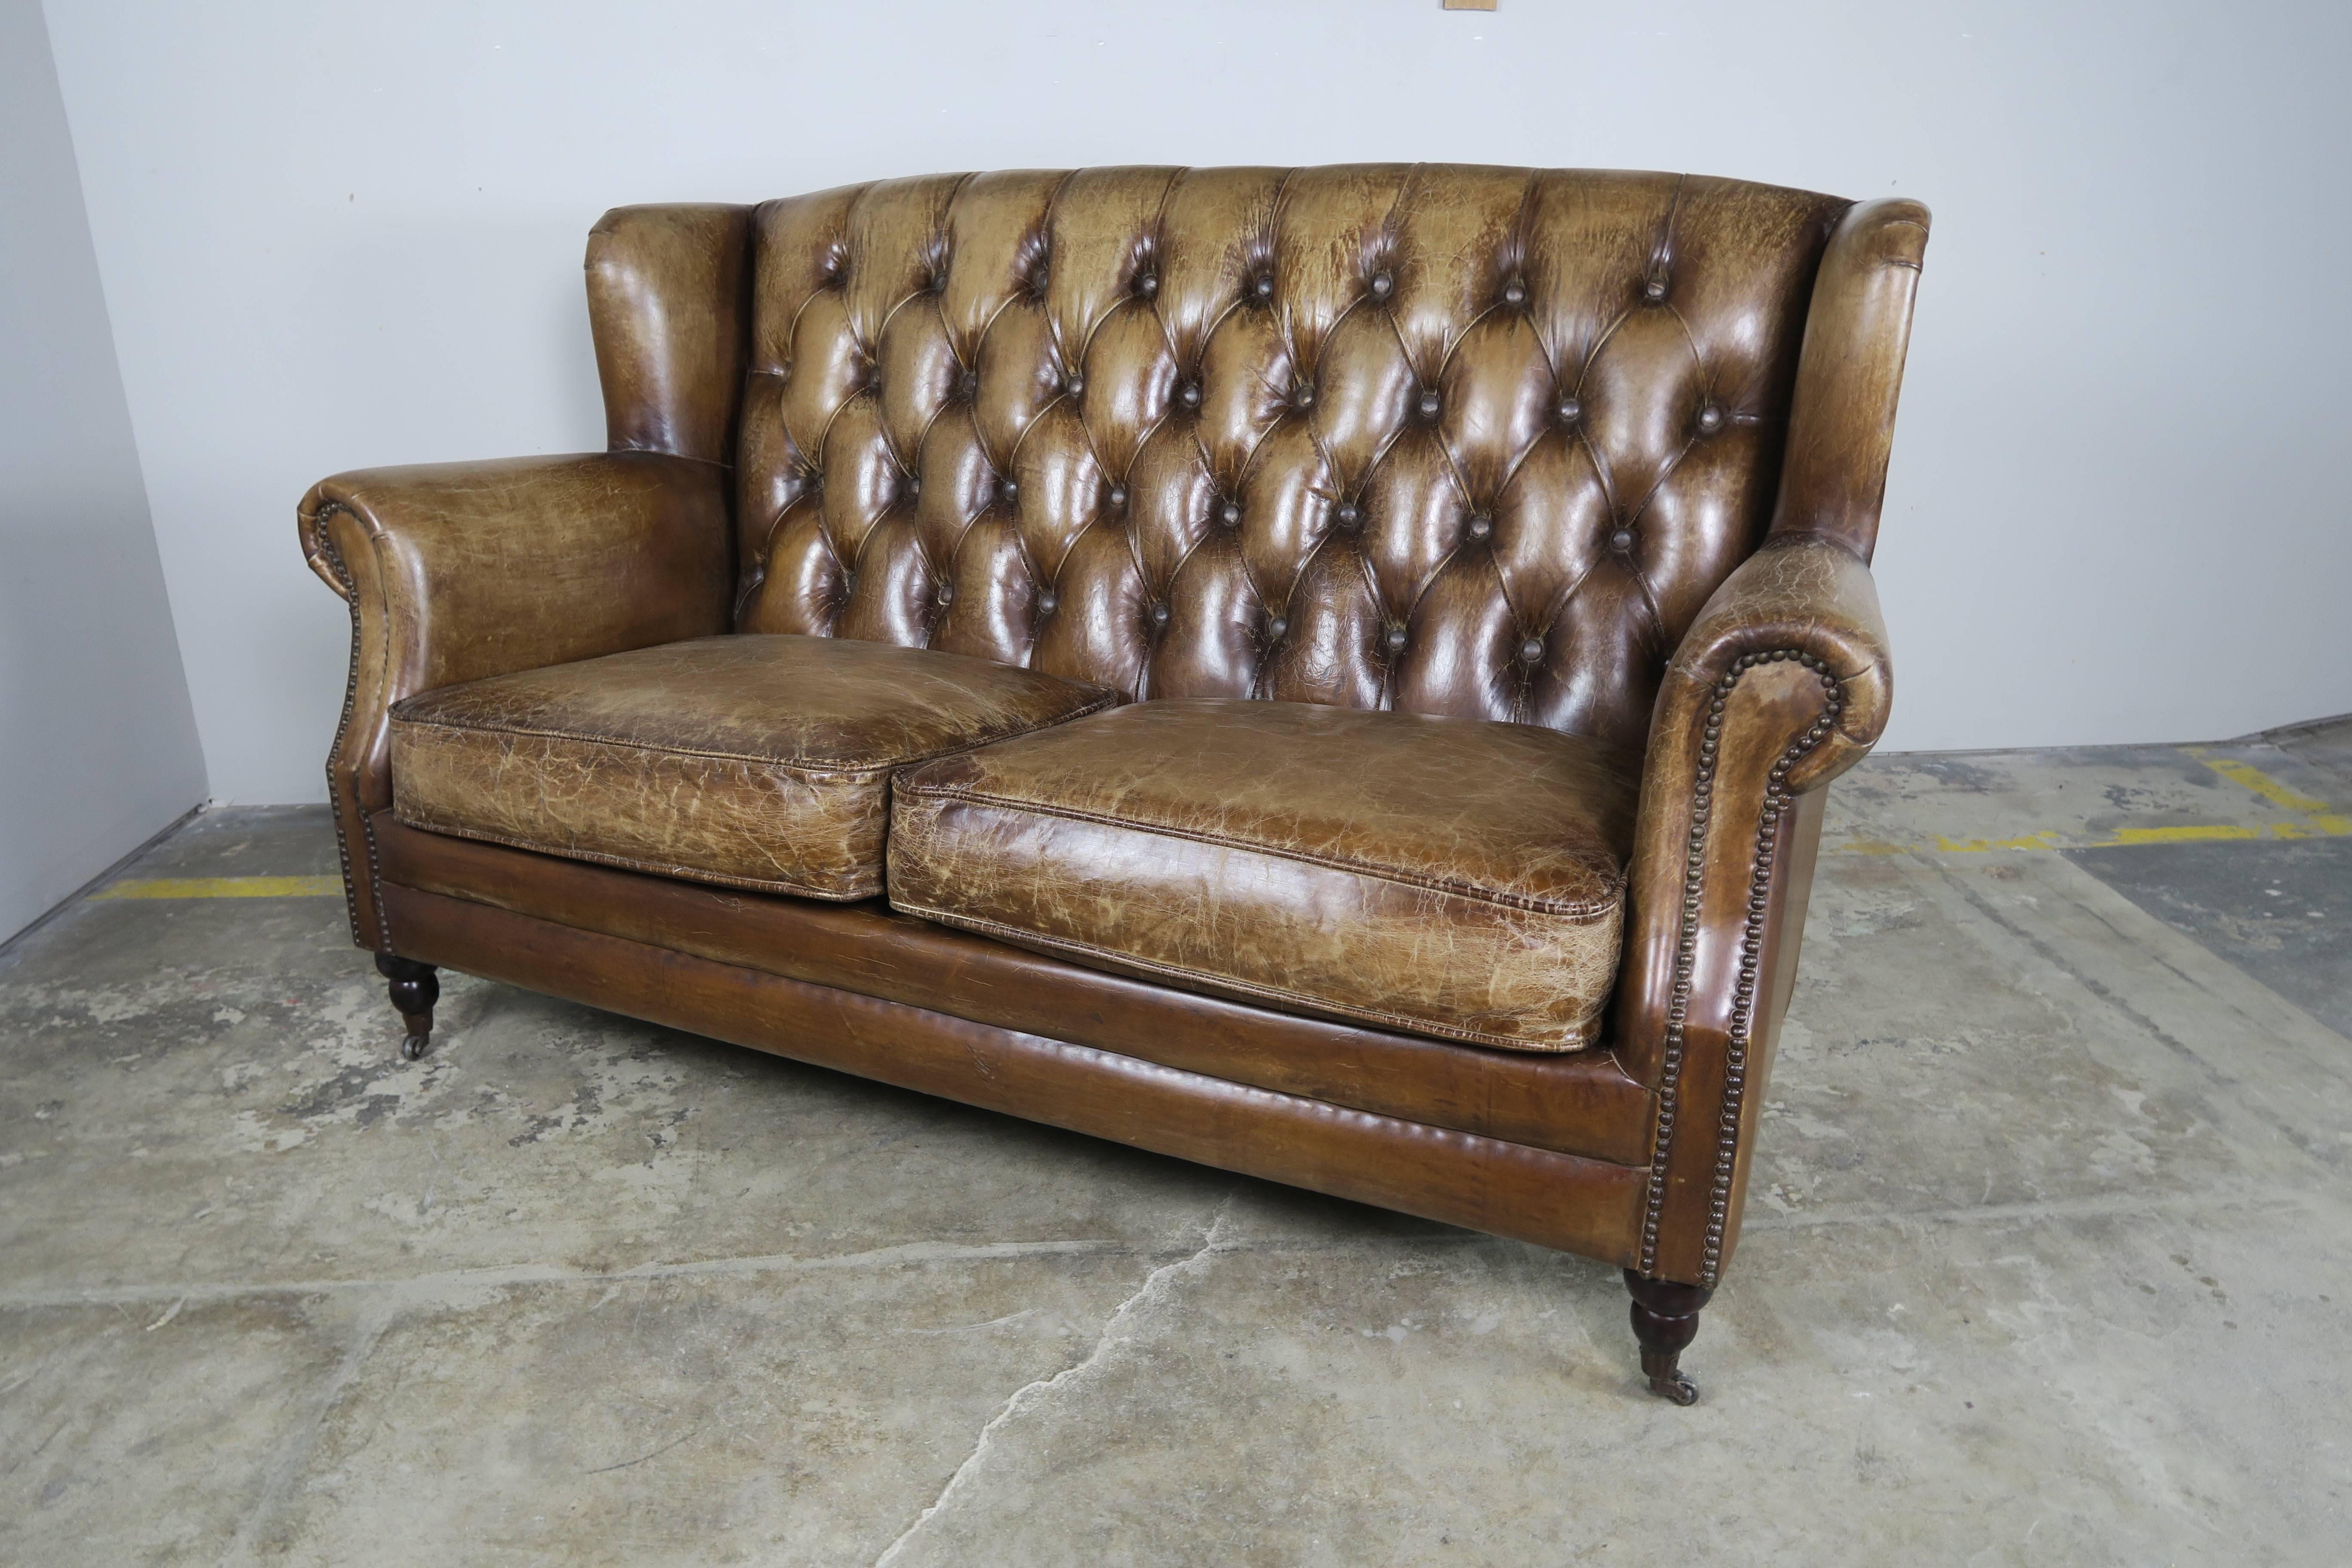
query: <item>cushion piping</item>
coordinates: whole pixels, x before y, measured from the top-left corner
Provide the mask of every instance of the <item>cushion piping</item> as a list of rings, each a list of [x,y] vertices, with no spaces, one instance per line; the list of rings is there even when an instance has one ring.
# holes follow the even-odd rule
[[[1622,868],[1611,877],[1612,890],[1599,901],[1546,900],[1386,868],[1271,847],[1239,838],[1060,806],[1012,799],[957,786],[918,784],[894,779],[892,788],[916,795],[1086,822],[1261,855],[1506,907],[1585,921],[1604,918],[1620,910],[1626,874]]]

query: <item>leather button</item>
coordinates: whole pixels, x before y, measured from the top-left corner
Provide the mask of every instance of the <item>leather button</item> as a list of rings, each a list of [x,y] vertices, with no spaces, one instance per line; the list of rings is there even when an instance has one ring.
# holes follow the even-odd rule
[[[1385,633],[1382,641],[1387,651],[1392,655],[1400,652],[1405,647],[1408,638],[1406,629],[1402,626],[1391,626]]]
[[[975,371],[967,370],[959,376],[955,390],[958,397],[968,402],[975,399],[978,388],[978,378]]]
[[[1273,296],[1276,285],[1272,275],[1262,274],[1255,278],[1251,285],[1251,292],[1255,299],[1260,301],[1269,300]]]
[[[1237,528],[1242,521],[1243,512],[1237,502],[1228,500],[1222,505],[1219,512],[1220,519],[1226,528]]]
[[[1530,637],[1522,642],[1517,651],[1519,659],[1523,662],[1531,665],[1540,662],[1545,653],[1544,643],[1539,638]]]
[[[1434,388],[1425,388],[1421,392],[1418,401],[1418,410],[1423,418],[1434,418],[1441,410],[1442,401],[1439,394]]]
[[[1294,407],[1302,410],[1313,407],[1315,400],[1315,390],[1311,384],[1300,384],[1292,388],[1288,400]]]
[[[1385,301],[1393,291],[1394,280],[1391,273],[1384,270],[1373,274],[1369,280],[1369,287],[1373,298]]]
[[[1663,301],[1667,295],[1667,284],[1664,277],[1651,278],[1643,286],[1643,293],[1645,299],[1654,303]]]
[[[1286,634],[1288,628],[1286,616],[1275,616],[1268,620],[1265,628],[1265,636],[1269,642],[1279,642]]]
[[[1711,403],[1703,406],[1697,416],[1697,426],[1703,433],[1713,434],[1721,429],[1725,422],[1724,411],[1719,406]]]
[[[1128,492],[1125,487],[1120,485],[1113,485],[1108,494],[1108,501],[1110,507],[1116,510],[1124,509],[1128,502]]]
[[[1076,397],[1082,395],[1085,389],[1085,384],[1083,376],[1073,373],[1064,380],[1063,391],[1067,396]]]
[[[1465,530],[1468,539],[1482,542],[1488,538],[1492,531],[1492,520],[1487,516],[1482,513],[1473,515],[1467,520]]]
[[[1583,411],[1580,400],[1572,395],[1563,398],[1555,410],[1561,423],[1573,424],[1580,421]]]
[[[1178,401],[1188,409],[1197,409],[1202,403],[1202,394],[1201,386],[1195,382],[1185,382],[1178,390]]]
[[[1515,307],[1526,302],[1527,291],[1523,283],[1515,279],[1506,286],[1503,292],[1503,298],[1506,303]]]
[[[1155,627],[1165,627],[1171,617],[1171,608],[1165,602],[1153,604],[1149,610],[1149,619]]]
[[[1035,608],[1040,616],[1052,615],[1058,605],[1057,595],[1049,590],[1038,595],[1035,601]]]
[[[1355,503],[1343,503],[1335,510],[1334,520],[1338,527],[1344,531],[1352,531],[1360,526],[1361,520],[1360,510]]]
[[[1143,299],[1150,300],[1155,297],[1159,287],[1159,280],[1156,274],[1147,271],[1139,275],[1134,283],[1135,292]]]
[[[940,605],[946,605],[952,603],[954,596],[953,585],[950,582],[942,581],[937,585],[936,599]]]
[[[1003,479],[998,481],[995,491],[995,498],[998,503],[1008,508],[1015,506],[1018,500],[1018,488],[1016,482],[1009,479]]]
[[[910,500],[919,500],[922,488],[921,481],[919,476],[908,474],[905,479],[904,491]]]
[[[1611,534],[1610,542],[1612,548],[1621,552],[1631,551],[1634,542],[1634,536],[1631,530],[1621,528]]]

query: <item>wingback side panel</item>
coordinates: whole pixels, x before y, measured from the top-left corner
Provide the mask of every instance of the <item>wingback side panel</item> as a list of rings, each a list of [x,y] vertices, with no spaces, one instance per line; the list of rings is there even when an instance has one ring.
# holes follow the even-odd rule
[[[1110,684],[1130,696],[1247,696],[1534,722],[1641,744],[1665,662],[1702,605],[1763,535],[1779,476],[1791,387],[1816,268],[1846,201],[1790,190],[1667,174],[1371,164],[1313,169],[1116,169],[942,176],[868,184],[766,204],[753,213],[750,365],[739,438],[740,629],[845,636],[940,647]]]

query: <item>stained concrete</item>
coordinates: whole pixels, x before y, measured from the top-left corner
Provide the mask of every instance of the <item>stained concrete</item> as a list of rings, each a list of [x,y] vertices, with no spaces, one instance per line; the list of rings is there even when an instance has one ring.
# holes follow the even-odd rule
[[[85,900],[0,957],[0,1561],[38,1563],[2339,1563],[2352,1532],[2352,1058],[2342,988],[2350,727],[2226,747],[1874,759],[1835,787],[1801,980],[1769,1099],[1744,1245],[1687,1360],[1706,1394],[1687,1411],[1640,1393],[1620,1282],[1600,1266],[1034,1127],[460,976],[447,976],[434,1056],[404,1065],[381,986],[331,899]],[[130,878],[320,875],[335,859],[320,814],[216,811],[152,850]]]

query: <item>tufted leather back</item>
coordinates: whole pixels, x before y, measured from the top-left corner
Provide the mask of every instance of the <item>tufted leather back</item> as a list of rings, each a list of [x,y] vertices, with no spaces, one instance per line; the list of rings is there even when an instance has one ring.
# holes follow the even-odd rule
[[[765,204],[752,214],[750,368],[738,436],[740,629],[833,635],[937,647],[1108,684],[1132,697],[1251,697],[1526,721],[1640,745],[1666,660],[1706,598],[1764,535],[1814,271],[1846,201],[1746,183],[1660,174],[1370,164],[1297,170],[1120,168],[947,175],[862,185]]]

